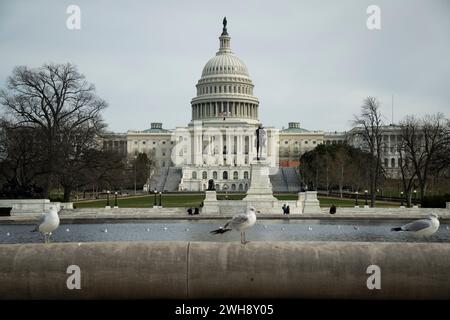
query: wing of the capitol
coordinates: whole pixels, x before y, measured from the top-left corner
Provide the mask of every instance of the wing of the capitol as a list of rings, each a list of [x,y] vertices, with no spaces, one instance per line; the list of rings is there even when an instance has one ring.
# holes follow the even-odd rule
[[[335,144],[348,143],[359,148],[360,144],[352,133],[357,127],[347,132],[327,132],[302,128],[299,122],[289,122],[287,128],[278,129],[261,123],[260,114],[267,106],[260,110],[259,100],[254,94],[254,85],[246,65],[231,49],[231,39],[225,23],[219,39],[219,50],[205,65],[196,87],[197,94],[191,101],[191,119],[187,126],[166,130],[161,122],[152,122],[150,128],[142,131],[128,131],[124,133],[106,133],[101,137],[104,148],[115,150],[132,159],[140,153],[148,153],[154,164],[150,179],[143,190],[184,191],[203,191],[207,189],[209,179],[214,180],[216,190],[245,191],[249,188],[250,163],[256,156],[256,129],[261,126],[267,131],[267,137],[265,155],[271,168],[270,178],[274,192],[299,191],[298,167],[300,156],[320,144]],[[399,157],[395,148],[386,147],[384,151],[383,163],[388,175],[396,178],[399,173]],[[384,141],[394,145],[400,134],[400,127],[388,126],[384,132]]]

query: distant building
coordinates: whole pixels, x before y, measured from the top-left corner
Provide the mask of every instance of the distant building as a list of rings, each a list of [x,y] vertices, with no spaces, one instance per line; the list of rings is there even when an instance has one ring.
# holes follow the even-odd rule
[[[324,142],[324,131],[310,131],[300,127],[300,122],[289,122],[287,129],[282,129],[279,134],[279,163],[281,167],[298,167],[300,163],[299,160],[301,155],[306,152],[314,149],[318,145]]]
[[[381,129],[383,137],[382,142],[382,153],[381,157],[382,161],[382,165],[385,171],[387,177],[392,178],[401,178],[400,164],[400,155],[398,151],[398,147],[402,141],[401,130],[400,126],[391,124],[382,127]],[[354,147],[364,149],[362,150],[367,150],[367,147],[361,139],[356,133],[360,128],[356,127],[347,132],[347,142]]]

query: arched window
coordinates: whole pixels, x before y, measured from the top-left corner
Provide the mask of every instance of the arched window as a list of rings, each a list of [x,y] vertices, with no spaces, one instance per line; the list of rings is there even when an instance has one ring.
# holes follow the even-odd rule
[[[248,179],[249,178],[248,171],[244,171],[244,179]]]
[[[236,190],[236,185],[234,184],[231,185],[231,190],[234,191]]]
[[[207,173],[208,172],[204,171],[202,173],[202,179],[207,179]]]
[[[228,179],[228,173],[229,172],[225,171],[223,173],[223,179],[226,180]]]
[[[216,180],[217,180],[217,171],[214,171],[213,174],[213,179]]]
[[[194,171],[192,173],[192,179],[197,179],[197,173],[198,172]]]
[[[235,171],[233,173],[233,179],[236,180],[238,179],[238,173],[239,172]]]
[[[248,184],[246,182],[245,186],[245,190],[248,190]]]
[[[239,184],[238,190],[241,191],[243,190],[243,185],[241,184]]]
[[[388,166],[388,162],[389,162],[387,158],[384,159],[384,165],[386,169]]]
[[[215,186],[216,191],[219,191],[220,190],[220,186],[221,185],[217,184]]]
[[[395,167],[395,158],[392,158],[391,161],[391,166],[392,168]]]

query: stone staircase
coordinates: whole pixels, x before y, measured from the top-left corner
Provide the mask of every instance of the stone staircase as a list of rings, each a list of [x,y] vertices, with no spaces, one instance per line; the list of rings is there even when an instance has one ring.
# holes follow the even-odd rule
[[[288,192],[288,186],[284,177],[282,169],[280,167],[276,174],[272,175],[269,175],[270,180],[272,185],[272,188],[273,192]]]
[[[289,167],[287,168],[282,168],[283,173],[288,189],[289,192],[299,192],[301,188],[300,183],[299,175],[295,167]]]
[[[182,169],[180,168],[174,167],[170,167],[165,181],[164,187],[164,191],[170,191],[168,192],[178,191],[179,184],[181,183],[182,175]]]
[[[163,190],[168,173],[169,169],[167,168],[160,168],[156,169],[150,180],[150,190],[152,190],[163,191]]]
[[[269,176],[271,181],[274,192],[300,192],[300,184],[299,175],[295,168],[291,167],[286,168],[280,168],[276,174]]]

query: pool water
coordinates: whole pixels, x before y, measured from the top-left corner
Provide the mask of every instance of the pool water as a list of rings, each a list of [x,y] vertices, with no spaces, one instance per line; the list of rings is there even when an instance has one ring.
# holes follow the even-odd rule
[[[246,238],[250,241],[347,241],[380,242],[450,242],[450,228],[448,224],[442,224],[435,234],[426,239],[409,234],[389,231],[393,227],[407,223],[405,221],[379,220],[375,221],[359,220],[336,221],[324,220],[258,220],[255,226],[246,232]],[[135,222],[62,224],[52,235],[52,242],[93,242],[116,241],[214,241],[218,242],[229,241],[240,241],[239,232],[233,231],[218,235],[209,234],[209,231],[219,228],[224,221],[216,220],[204,220],[200,221],[184,220],[146,220]],[[0,244],[25,243],[36,243],[43,242],[43,236],[37,232],[30,232],[35,225],[13,224],[0,225]]]

